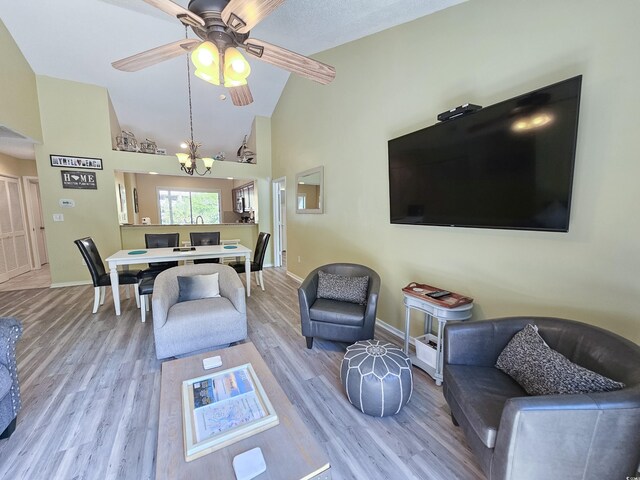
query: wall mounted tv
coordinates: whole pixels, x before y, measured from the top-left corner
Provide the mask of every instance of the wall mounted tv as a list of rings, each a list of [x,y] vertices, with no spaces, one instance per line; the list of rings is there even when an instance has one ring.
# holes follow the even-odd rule
[[[467,114],[388,141],[389,162],[390,218],[392,224],[430,225],[465,227],[534,230],[564,232],[568,231],[582,77],[578,76]]]

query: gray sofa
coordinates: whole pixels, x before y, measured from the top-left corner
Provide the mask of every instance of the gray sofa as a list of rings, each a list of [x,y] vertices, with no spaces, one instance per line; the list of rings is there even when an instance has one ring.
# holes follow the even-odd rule
[[[164,271],[156,277],[152,302],[154,335],[157,359],[179,356],[183,356],[217,348],[245,339],[247,335],[247,325],[245,289],[234,268],[220,264],[198,264],[174,267]],[[219,272],[220,297],[199,299],[178,303],[179,291],[177,276],[205,275]]]
[[[454,422],[459,424],[489,480],[579,479],[583,480],[622,479],[635,474],[640,458],[640,346],[601,328],[565,319],[533,317],[512,317],[493,320],[447,324],[444,334],[444,376],[443,393],[450,408]],[[575,363],[603,375],[626,384],[626,388],[612,392],[581,394],[530,396],[512,379],[494,366],[499,355],[515,333],[524,328],[529,323],[537,325],[539,333],[548,345]]]
[[[17,374],[16,353],[16,344],[22,334],[22,325],[18,319],[10,317],[0,317],[0,438],[8,438],[15,431],[17,415],[20,409],[20,394]]]

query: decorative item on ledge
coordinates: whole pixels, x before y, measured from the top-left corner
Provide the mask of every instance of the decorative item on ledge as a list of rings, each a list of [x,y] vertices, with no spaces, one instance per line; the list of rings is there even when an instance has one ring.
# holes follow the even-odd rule
[[[157,147],[156,142],[147,138],[145,141],[140,143],[140,152],[142,153],[155,154],[157,153]]]
[[[247,137],[245,134],[242,144],[237,152],[237,161],[240,163],[254,163],[256,155],[253,151],[249,150],[247,144]]]
[[[138,146],[137,141],[133,133],[122,129],[121,135],[116,136],[116,141],[117,149],[123,151],[135,152],[138,150]]]

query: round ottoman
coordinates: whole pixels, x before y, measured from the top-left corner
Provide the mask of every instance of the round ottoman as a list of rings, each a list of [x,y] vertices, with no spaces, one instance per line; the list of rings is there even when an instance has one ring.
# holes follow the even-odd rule
[[[400,410],[410,399],[413,388],[411,362],[407,355],[399,348],[392,344],[375,340],[364,340],[349,346],[342,362],[340,375],[343,386],[350,402],[364,413],[369,415],[382,417],[397,414]]]

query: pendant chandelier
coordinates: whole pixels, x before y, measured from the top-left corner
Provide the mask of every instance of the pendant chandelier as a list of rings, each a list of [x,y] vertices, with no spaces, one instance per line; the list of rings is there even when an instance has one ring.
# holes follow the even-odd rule
[[[193,126],[192,101],[190,74],[190,64],[189,57],[187,54],[187,68],[188,90],[189,111],[190,125],[190,138],[184,142],[189,150],[189,153],[176,153],[179,162],[182,170],[189,175],[198,174],[199,176],[203,176],[208,173],[210,174],[214,159],[209,157],[201,157],[198,153],[198,148],[202,146],[202,144],[194,141]],[[197,160],[202,159],[205,169],[201,174],[199,170],[198,171]],[[187,31],[185,26],[185,35]]]

